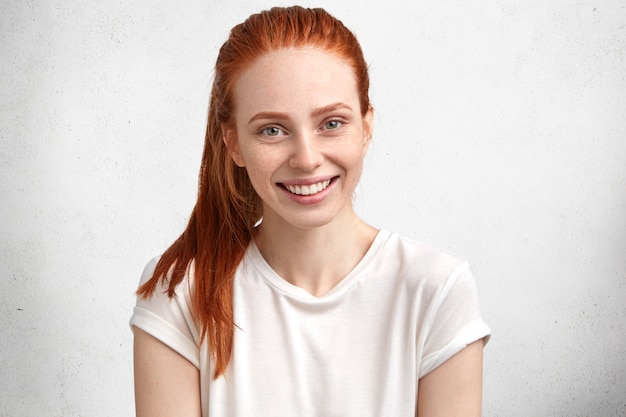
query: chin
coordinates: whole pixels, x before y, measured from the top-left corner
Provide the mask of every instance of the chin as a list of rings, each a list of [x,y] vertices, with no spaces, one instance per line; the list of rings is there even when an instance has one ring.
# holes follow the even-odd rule
[[[304,230],[310,230],[318,228],[322,228],[332,224],[337,217],[337,213],[330,213],[326,212],[322,213],[310,213],[287,214],[282,216],[278,213],[272,213],[272,215],[264,215],[264,219],[263,223],[269,226],[284,230],[288,228]]]
[[[334,216],[321,216],[317,217],[305,217],[287,220],[290,225],[296,229],[309,230],[320,228],[330,225],[334,221]]]

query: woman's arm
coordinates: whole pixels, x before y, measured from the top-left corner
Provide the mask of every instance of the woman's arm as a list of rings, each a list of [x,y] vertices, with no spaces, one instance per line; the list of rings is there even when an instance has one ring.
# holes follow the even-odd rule
[[[482,405],[482,391],[483,339],[471,344],[438,367],[419,381],[417,412],[417,417],[480,417]]]
[[[189,417],[201,417],[200,380],[199,371],[195,366],[182,356],[152,336],[137,327],[133,327],[134,337],[134,369],[136,417],[170,417],[174,416]]]

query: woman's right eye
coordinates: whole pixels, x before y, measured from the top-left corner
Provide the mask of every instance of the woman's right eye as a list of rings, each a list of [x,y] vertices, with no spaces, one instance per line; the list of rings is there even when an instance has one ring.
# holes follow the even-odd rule
[[[267,136],[278,136],[284,133],[281,129],[275,126],[272,126],[264,128],[259,132]]]

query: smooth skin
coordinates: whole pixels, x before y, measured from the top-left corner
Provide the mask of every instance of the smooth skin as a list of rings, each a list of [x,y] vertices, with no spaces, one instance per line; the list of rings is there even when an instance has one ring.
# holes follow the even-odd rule
[[[417,417],[480,417],[482,406],[483,347],[484,343],[482,339],[471,344],[438,367],[419,381],[417,411]]]
[[[263,202],[264,216],[256,237],[256,244],[264,258],[282,278],[316,296],[321,296],[338,284],[363,257],[378,231],[358,218],[352,207],[352,196],[360,178],[363,162],[371,136],[372,111],[361,114],[354,73],[351,67],[339,57],[317,49],[286,49],[269,53],[253,63],[240,74],[234,86],[236,128],[227,132],[225,139],[235,164],[246,169],[253,185]],[[200,378],[198,369],[184,358],[142,330],[135,329],[135,385],[137,417],[196,417],[201,415]],[[479,341],[467,347],[419,381],[417,412],[418,417],[479,417],[481,412],[482,382],[482,353],[483,341]],[[297,185],[328,184],[327,188],[307,196],[294,195],[287,188]]]
[[[157,339],[137,327],[133,327],[134,337],[134,368],[136,417],[201,417],[200,376],[199,371],[192,363]]]

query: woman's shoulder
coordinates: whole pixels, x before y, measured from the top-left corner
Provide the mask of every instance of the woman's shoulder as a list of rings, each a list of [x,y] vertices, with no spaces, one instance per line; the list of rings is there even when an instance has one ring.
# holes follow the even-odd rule
[[[149,280],[151,279],[153,275],[157,265],[161,257],[160,255],[152,258],[145,266],[141,275],[140,281],[139,284],[140,286],[144,284]]]
[[[167,294],[169,289],[172,274],[168,273],[163,276],[155,277],[154,275],[162,256],[161,254],[152,258],[145,266],[140,278],[139,287],[142,286],[152,279],[158,280],[153,293],[153,297]],[[189,294],[192,287],[193,279],[193,262],[191,262],[181,282],[178,283],[175,288],[175,294],[189,299]]]
[[[382,231],[386,238],[383,246],[379,253],[379,261],[395,269],[397,274],[409,280],[430,283],[436,286],[445,281],[453,275],[465,270],[469,271],[469,265],[464,258],[439,249],[432,245],[394,232]]]
[[[157,256],[149,261],[145,267],[140,280],[140,286],[148,282],[152,279],[159,279],[153,292],[146,296],[138,295],[129,325],[137,327],[161,341],[182,355],[198,367],[199,361],[197,345],[201,339],[199,329],[193,317],[189,289],[189,274],[177,285],[174,294],[170,297],[168,292],[170,280],[168,276],[153,278],[156,268],[161,257]]]

